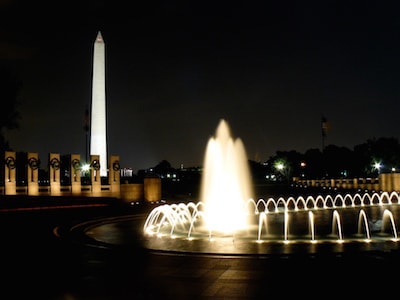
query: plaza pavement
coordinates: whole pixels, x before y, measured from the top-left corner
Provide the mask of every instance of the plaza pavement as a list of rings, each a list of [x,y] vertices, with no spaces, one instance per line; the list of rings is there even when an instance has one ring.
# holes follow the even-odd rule
[[[390,252],[303,254],[261,256],[203,255],[190,255],[168,252],[150,251],[142,246],[138,229],[138,240],[131,243],[129,247],[109,247],[85,238],[85,234],[71,231],[75,224],[91,220],[143,213],[147,208],[140,205],[132,207],[113,203],[110,199],[90,201],[86,199],[69,200],[49,199],[34,202],[30,199],[18,202],[3,201],[0,205],[0,230],[1,248],[0,269],[2,273],[1,290],[4,299],[108,299],[242,299],[295,298],[321,299],[329,297],[353,297],[370,299],[372,294],[384,299],[398,290],[400,255],[396,250]]]

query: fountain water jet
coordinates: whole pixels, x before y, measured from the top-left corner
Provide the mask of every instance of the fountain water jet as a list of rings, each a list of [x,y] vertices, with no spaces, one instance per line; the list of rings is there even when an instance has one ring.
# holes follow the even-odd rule
[[[392,239],[396,240],[398,239],[397,235],[397,230],[393,215],[391,211],[387,209],[385,209],[383,215],[382,230],[381,230],[383,234],[385,232],[385,228],[386,220],[389,219],[390,221],[391,226],[394,238]]]
[[[245,206],[247,200],[253,197],[251,189],[250,175],[247,158],[243,143],[239,138],[235,140],[231,137],[230,130],[226,121],[221,120],[216,131],[215,137],[210,138],[206,149],[204,165],[204,171],[202,179],[201,200],[205,205],[204,218],[205,223],[208,229],[213,232],[215,231],[232,233],[247,228],[248,224]]]
[[[333,213],[332,231],[332,235],[333,234],[337,231],[338,235],[338,241],[341,242],[343,241],[343,237],[341,221],[340,216],[337,210],[335,209]]]
[[[368,222],[367,217],[367,216],[364,209],[361,209],[359,214],[358,229],[358,233],[361,234],[363,225],[364,225],[364,228],[366,236],[366,241],[368,242],[371,240],[370,235],[370,231]]]
[[[309,224],[311,239],[312,242],[315,242],[315,235],[314,220],[314,216],[312,211],[309,211],[309,219],[308,217],[309,221]]]

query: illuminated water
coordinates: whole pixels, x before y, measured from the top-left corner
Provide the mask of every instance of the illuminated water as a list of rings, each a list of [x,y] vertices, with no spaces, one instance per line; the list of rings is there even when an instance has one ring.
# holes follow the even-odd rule
[[[214,137],[210,138],[206,149],[200,199],[197,203],[193,202],[166,204],[155,207],[147,217],[143,228],[145,236],[149,238],[149,246],[155,248],[172,250],[176,248],[182,250],[204,249],[209,252],[270,252],[272,244],[286,245],[296,243],[306,244],[329,243],[341,244],[353,242],[373,245],[365,249],[375,249],[378,242],[380,248],[397,247],[398,235],[398,226],[396,222],[400,202],[398,193],[375,193],[298,197],[260,199],[254,200],[247,158],[242,141],[231,137],[230,129],[225,121],[221,120]],[[268,251],[253,244],[267,244]],[[287,251],[280,246],[278,252]],[[186,240],[187,245],[181,242]],[[339,252],[344,249],[339,247]]]
[[[243,143],[240,139],[234,139],[231,137],[230,130],[226,121],[221,120],[216,132],[215,137],[210,138],[207,146],[205,156],[201,190],[201,203],[204,203],[204,222],[207,229],[211,232],[235,232],[247,228],[248,224],[244,207],[245,201],[254,197],[251,189],[250,174],[247,157]]]

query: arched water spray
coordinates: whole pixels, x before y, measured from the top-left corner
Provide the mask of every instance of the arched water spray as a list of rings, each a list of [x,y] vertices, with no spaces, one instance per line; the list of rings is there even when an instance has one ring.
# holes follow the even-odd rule
[[[257,241],[261,241],[262,230],[264,226],[265,228],[265,233],[268,234],[267,218],[267,214],[265,212],[261,212],[259,215],[258,233],[258,237]]]
[[[286,242],[288,241],[289,225],[289,214],[287,210],[288,209],[285,209],[284,214],[284,241]]]
[[[398,237],[397,230],[393,215],[391,211],[387,209],[385,209],[383,213],[382,234],[383,233],[385,232],[385,224],[386,224],[388,219],[389,219],[393,234],[394,240],[398,240]]]
[[[358,234],[360,234],[362,233],[362,229],[364,226],[364,230],[366,235],[366,240],[368,243],[371,239],[370,232],[370,230],[367,217],[365,212],[364,209],[361,209],[359,213],[358,224]]]
[[[314,219],[314,215],[312,211],[309,211],[308,214],[310,235],[311,235],[311,242],[315,242],[315,236]]]
[[[341,223],[340,216],[337,210],[334,210],[333,214],[332,227],[332,234],[334,234],[336,230],[338,234],[338,242],[343,242],[343,238],[342,229]]]
[[[192,239],[192,236],[191,236],[193,229],[194,231],[195,223],[199,220],[201,220],[203,216],[203,212],[198,210],[195,210],[193,214],[192,221],[191,220],[190,225],[187,236],[188,239]]]

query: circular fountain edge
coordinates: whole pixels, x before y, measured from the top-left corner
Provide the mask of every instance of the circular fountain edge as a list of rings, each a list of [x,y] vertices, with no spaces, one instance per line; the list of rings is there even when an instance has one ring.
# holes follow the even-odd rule
[[[133,253],[139,248],[155,254],[166,255],[194,255],[228,257],[286,258],[291,257],[339,257],[353,255],[384,256],[391,255],[400,251],[396,243],[389,244],[391,242],[369,244],[358,242],[347,242],[343,243],[323,242],[313,243],[305,241],[297,242],[266,242],[262,243],[233,241],[228,238],[224,240],[219,239],[215,241],[201,240],[188,241],[165,238],[147,238],[141,231],[146,216],[142,214],[134,214],[86,221],[75,225],[69,228],[55,228],[56,235],[75,243],[99,249],[110,250],[124,249]]]

